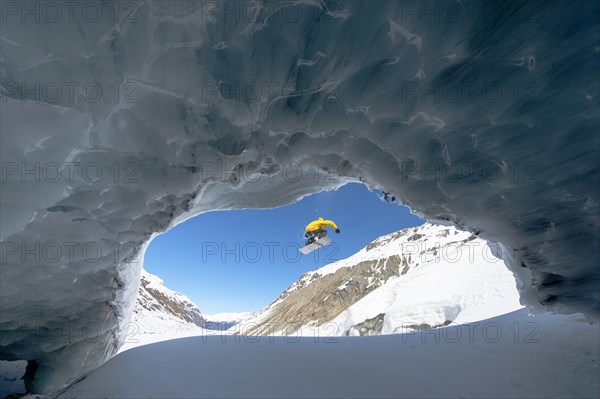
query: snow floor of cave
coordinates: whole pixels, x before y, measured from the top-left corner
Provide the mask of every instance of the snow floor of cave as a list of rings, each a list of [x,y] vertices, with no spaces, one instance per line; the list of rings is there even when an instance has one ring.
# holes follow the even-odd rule
[[[243,337],[231,335],[181,338],[130,349],[120,353],[58,396],[62,398],[124,398],[273,397],[429,397],[598,397],[600,393],[599,374],[600,325],[587,323],[582,315],[557,315],[548,313],[531,316],[524,308],[508,314],[470,324],[408,334],[362,337]]]
[[[119,353],[141,346],[182,338],[222,335],[230,335],[234,333],[234,331],[221,330],[209,330],[198,327],[197,329],[191,329],[184,331],[169,331],[158,333],[152,333],[144,332],[133,335],[126,340],[119,350]]]

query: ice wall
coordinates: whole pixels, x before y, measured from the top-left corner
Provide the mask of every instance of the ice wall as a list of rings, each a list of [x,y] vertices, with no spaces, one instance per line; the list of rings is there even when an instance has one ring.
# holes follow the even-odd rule
[[[428,219],[452,223],[500,244],[521,284],[522,299],[529,307],[599,315],[598,125],[599,7],[595,2],[333,2],[327,1],[269,2],[138,2],[3,2],[1,36],[1,242],[0,296],[2,332],[0,360],[35,359],[40,363],[35,382],[36,391],[55,391],[114,354],[123,340],[137,290],[144,250],[153,236],[194,215],[211,209],[266,208],[288,204],[306,195],[358,180],[383,189]]]

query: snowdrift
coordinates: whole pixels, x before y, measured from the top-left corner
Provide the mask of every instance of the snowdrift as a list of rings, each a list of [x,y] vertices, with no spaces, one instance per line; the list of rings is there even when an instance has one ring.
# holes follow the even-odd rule
[[[136,398],[149,397],[172,398],[406,398],[558,398],[582,398],[597,397],[600,393],[598,354],[598,324],[590,325],[579,315],[554,315],[528,316],[524,309],[503,316],[462,325],[435,330],[383,336],[362,337],[237,337],[229,335],[183,338],[135,348],[120,354],[59,395],[57,399],[76,398]]]

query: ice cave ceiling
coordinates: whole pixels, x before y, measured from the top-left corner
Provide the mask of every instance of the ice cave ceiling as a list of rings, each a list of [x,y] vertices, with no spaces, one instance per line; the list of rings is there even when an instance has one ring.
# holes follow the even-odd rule
[[[57,389],[114,354],[122,341],[137,289],[144,250],[151,237],[196,214],[212,209],[265,208],[287,204],[307,195],[358,180],[385,190],[431,221],[454,223],[500,245],[504,256],[520,282],[522,301],[533,309],[586,313],[592,319],[599,314],[599,75],[599,7],[597,2],[331,2],[327,1],[267,2],[218,2],[142,1],[138,2],[3,2],[1,28],[1,243],[0,296],[2,332],[0,360],[37,359],[40,365],[35,384],[40,392]]]

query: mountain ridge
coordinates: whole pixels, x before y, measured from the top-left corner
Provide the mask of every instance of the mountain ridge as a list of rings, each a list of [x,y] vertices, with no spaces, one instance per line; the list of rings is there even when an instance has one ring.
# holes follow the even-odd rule
[[[303,334],[308,330],[336,327],[335,335],[366,335],[398,332],[399,328],[405,330],[446,326],[457,321],[469,322],[478,317],[495,316],[494,308],[501,312],[520,308],[515,280],[502,261],[499,249],[471,233],[448,226],[426,223],[420,226],[407,228],[379,237],[349,257],[305,273],[276,299],[247,323],[248,327],[239,333],[253,335],[274,334],[278,335]],[[445,294],[436,299],[438,303],[428,304],[428,296],[417,293],[418,289],[427,289],[429,285],[441,285],[438,291]],[[422,310],[423,314],[402,309],[402,292],[411,293],[411,298],[404,298],[405,302],[418,297],[411,305]],[[453,282],[454,287],[443,287],[443,283],[436,280],[441,276]],[[476,311],[493,302],[493,306],[486,311]],[[495,281],[501,287],[498,291],[492,287]],[[462,278],[453,278],[451,274],[455,274]],[[479,277],[481,286],[477,287]],[[417,284],[410,281],[419,280]]]

